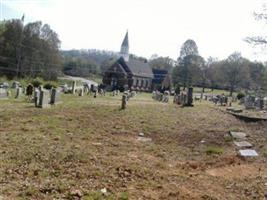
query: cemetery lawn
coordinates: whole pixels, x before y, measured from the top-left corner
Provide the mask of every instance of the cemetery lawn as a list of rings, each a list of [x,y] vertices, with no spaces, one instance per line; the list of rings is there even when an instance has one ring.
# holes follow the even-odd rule
[[[143,94],[135,97],[129,101],[126,110],[120,110],[121,97],[99,97],[95,99],[91,96],[80,97],[69,95],[62,95],[63,103],[49,109],[38,109],[23,100],[2,100],[0,106],[0,199],[82,199],[86,200],[97,199],[181,199],[185,200],[204,199],[214,200],[229,199],[262,199],[267,190],[267,137],[266,130],[267,126],[264,122],[258,123],[245,123],[217,109],[213,105],[206,102],[197,102],[194,107],[182,108],[171,103],[167,104],[153,101],[150,94]],[[249,135],[247,140],[254,145],[255,149],[260,155],[256,158],[244,159],[237,156],[237,150],[228,134],[229,130],[236,131],[243,131]],[[138,140],[138,133],[144,133],[144,137],[152,139],[147,141]]]

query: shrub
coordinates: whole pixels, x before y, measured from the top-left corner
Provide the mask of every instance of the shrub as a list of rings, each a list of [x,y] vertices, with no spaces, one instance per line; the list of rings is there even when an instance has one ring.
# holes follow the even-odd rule
[[[43,79],[39,78],[36,78],[31,82],[34,87],[40,87],[38,86],[43,85],[44,82]]]
[[[53,88],[57,88],[58,86],[56,82],[47,82],[44,84],[44,88],[49,90]]]
[[[245,97],[245,94],[241,92],[240,91],[237,95],[237,99],[239,100],[244,97]]]

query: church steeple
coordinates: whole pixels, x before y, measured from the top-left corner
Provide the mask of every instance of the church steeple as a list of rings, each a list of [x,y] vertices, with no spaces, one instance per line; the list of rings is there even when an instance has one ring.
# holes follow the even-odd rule
[[[129,59],[129,46],[128,35],[128,31],[127,31],[123,41],[121,45],[121,49],[120,52],[121,58],[122,56],[127,63]]]

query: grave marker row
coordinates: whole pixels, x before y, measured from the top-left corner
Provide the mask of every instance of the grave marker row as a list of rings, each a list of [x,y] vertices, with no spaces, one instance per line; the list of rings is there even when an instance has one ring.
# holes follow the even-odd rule
[[[35,107],[43,108],[47,108],[51,106],[51,105],[55,105],[61,102],[60,99],[60,92],[53,88],[51,91],[51,92],[47,90],[42,90],[36,89],[34,93],[34,97]]]
[[[180,92],[180,94],[175,94],[174,99],[174,101],[172,101],[176,104],[184,106],[193,106],[193,89],[194,88],[190,87],[185,91]]]

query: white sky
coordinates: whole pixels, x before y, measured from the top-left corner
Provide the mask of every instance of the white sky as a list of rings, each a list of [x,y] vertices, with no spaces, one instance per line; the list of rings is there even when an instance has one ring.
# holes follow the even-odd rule
[[[240,51],[244,57],[266,61],[267,59],[266,55],[258,54],[259,50],[254,48],[243,41],[244,37],[255,35],[264,35],[265,30],[264,24],[256,21],[253,16],[253,12],[259,10],[264,0],[74,0],[1,0],[3,7],[1,15],[6,19],[21,17],[24,12],[26,22],[40,20],[48,24],[57,32],[62,43],[62,49],[90,49],[92,48],[119,51],[121,43],[127,29],[129,30],[130,53],[149,58],[153,54],[157,54],[161,56],[169,56],[174,59],[178,57],[181,45],[188,39],[194,39],[198,46],[200,54],[207,59],[208,56],[217,57],[222,60],[235,51]]]

